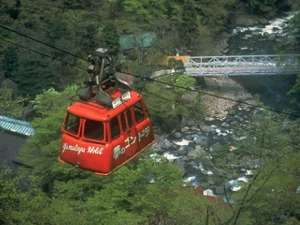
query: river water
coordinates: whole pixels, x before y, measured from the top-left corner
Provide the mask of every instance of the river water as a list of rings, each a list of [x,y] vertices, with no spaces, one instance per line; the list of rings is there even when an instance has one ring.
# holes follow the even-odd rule
[[[173,131],[169,134],[162,133],[157,136],[154,151],[150,156],[158,161],[164,158],[178,165],[184,173],[183,181],[186,185],[199,186],[206,190],[205,194],[224,196],[224,190],[231,192],[239,191],[251,178],[255,170],[260,167],[262,162],[256,158],[250,155],[242,155],[244,151],[251,152],[251,149],[243,149],[242,143],[248,139],[247,132],[251,127],[252,120],[263,111],[243,105],[236,105],[234,108],[228,111],[228,115],[222,118],[212,117],[207,117],[202,121],[187,120],[183,122],[181,128]],[[229,47],[225,51],[227,55],[260,54],[276,54],[281,41],[286,37],[285,29],[289,20],[294,16],[290,14],[283,17],[270,21],[269,24],[251,27],[238,27],[233,29],[229,42]],[[241,84],[245,89],[253,95],[258,95],[261,101],[268,106],[282,111],[287,106],[287,98],[286,93],[295,80],[295,76],[264,76],[252,77],[235,77],[234,80]]]
[[[253,117],[261,113],[261,110],[252,108],[244,105],[236,105],[233,109],[228,112],[228,115],[222,118],[212,117],[207,117],[200,121],[195,121],[188,119],[182,122],[181,128],[174,130],[170,133],[159,133],[156,138],[156,143],[150,155],[155,161],[168,160],[179,166],[182,170],[184,175],[183,182],[185,185],[200,186],[206,190],[206,194],[224,196],[224,189],[232,192],[239,191],[251,178],[256,169],[260,166],[262,162],[256,158],[249,155],[242,155],[243,150],[249,151],[252,149],[244,149],[240,143],[248,140],[247,130],[250,129]],[[284,29],[288,20],[292,18],[291,14],[275,20],[264,26],[248,27],[238,27],[232,31],[232,34],[229,40],[229,47],[225,51],[227,55],[258,54],[275,54],[281,41],[286,37]],[[282,109],[286,104],[286,92],[291,86],[295,79],[295,76],[270,77],[260,77],[239,77],[233,78],[237,81],[250,92],[253,94],[258,94],[262,102],[271,107]],[[150,181],[155,183],[155,178]]]
[[[284,48],[282,48],[282,43],[287,42],[285,41],[291,37],[287,33],[288,22],[297,14],[295,12],[284,15],[280,18],[272,19],[268,24],[264,25],[248,27],[238,27],[232,30],[231,36],[229,40],[229,47],[225,51],[227,55],[233,55],[276,54],[279,52],[285,54],[297,52],[286,52]],[[285,76],[260,76],[238,77],[232,78],[237,81],[253,95],[258,95],[260,99],[265,105],[278,110],[282,110],[286,108],[288,102],[287,93],[294,83],[296,78],[295,75],[288,76],[284,75]]]

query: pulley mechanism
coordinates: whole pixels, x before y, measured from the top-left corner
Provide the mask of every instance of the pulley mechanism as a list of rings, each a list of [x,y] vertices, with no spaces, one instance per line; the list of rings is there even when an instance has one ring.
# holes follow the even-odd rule
[[[88,58],[89,64],[88,68],[89,78],[85,83],[86,86],[78,91],[79,98],[85,101],[94,100],[98,103],[104,105],[108,107],[112,107],[112,101],[111,96],[106,92],[112,88],[118,88],[123,92],[127,92],[130,88],[125,83],[118,79],[115,75],[116,71],[115,70],[115,66],[112,58],[108,49],[102,48],[98,48],[93,55],[89,55]]]

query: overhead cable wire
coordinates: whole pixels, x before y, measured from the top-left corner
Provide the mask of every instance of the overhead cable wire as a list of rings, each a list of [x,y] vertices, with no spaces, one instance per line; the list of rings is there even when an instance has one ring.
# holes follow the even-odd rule
[[[205,91],[193,88],[187,87],[182,86],[174,84],[169,84],[171,83],[163,81],[156,79],[154,79],[149,77],[145,77],[129,73],[126,73],[129,75],[137,78],[143,80],[150,81],[158,83],[162,85],[166,85],[170,87],[176,88],[196,93],[203,94],[217,98],[226,100],[249,106],[256,108],[265,110],[278,113],[287,115],[292,116],[300,116],[300,114],[297,112],[288,112],[275,109],[272,109],[260,106],[261,105],[254,104],[241,100],[230,98],[231,97],[222,96]]]
[[[174,84],[171,84],[167,82],[152,78],[133,74],[129,73],[125,73],[131,76],[142,80],[155,82],[163,85],[167,85],[171,87],[180,89],[185,90],[191,92],[203,94],[217,98],[226,100],[250,106],[256,108],[267,110],[273,112],[280,113],[291,116],[299,116],[299,113],[293,112],[288,112],[275,109],[272,109],[264,107],[244,101],[222,96],[205,91],[193,88],[187,87],[182,86]],[[83,58],[65,50],[49,44],[45,42],[32,37],[26,34],[24,34],[13,29],[0,24],[0,28],[14,33],[39,43],[56,50],[68,55],[78,58],[86,62],[88,62],[87,60]]]
[[[20,48],[31,52],[45,57],[49,58],[53,61],[58,61],[66,63],[71,66],[81,71],[87,72],[86,71],[86,70],[73,64],[61,59],[56,58],[53,56],[49,55],[45,53],[43,53],[34,49],[32,49],[20,44],[7,39],[0,36],[0,40],[1,40],[7,43],[14,45],[18,48]]]
[[[38,6],[46,7],[47,9],[50,8],[62,11],[71,10],[75,10],[73,11],[80,10],[95,9],[95,7],[99,7],[98,3],[95,1],[92,6],[90,4],[89,7],[80,7],[76,6],[71,7],[67,5],[64,5],[64,3],[59,5],[55,4],[49,4],[45,2],[41,3],[37,1],[35,5]],[[30,5],[25,4],[23,4],[18,8],[25,8],[30,9]],[[100,4],[102,4],[101,2]]]
[[[164,85],[168,85],[168,86],[182,89],[193,92],[196,92],[212,96],[217,98],[221,98],[227,100],[233,101],[241,104],[245,104],[256,108],[261,108],[265,109],[263,107],[245,102],[240,100],[237,100],[226,97],[213,94],[203,91],[190,88],[187,88],[182,86],[171,84],[167,82],[161,81],[155,79],[142,77],[137,75],[129,74],[130,75],[136,77],[140,79],[151,80],[149,81],[157,82]],[[3,40],[10,43],[31,51],[35,53],[39,54],[43,56],[52,58],[54,58],[49,55],[28,48],[19,44],[0,38]],[[242,203],[236,214],[233,215],[233,219],[232,217],[228,222],[233,220],[234,219],[233,223],[236,224],[237,221],[241,212],[241,210],[243,206],[243,204]],[[33,168],[32,166],[18,162],[13,162],[15,163],[24,166],[28,168]],[[278,111],[267,109],[267,110],[281,113],[286,114],[291,114],[282,111]],[[155,96],[162,99],[163,100],[170,100],[166,98],[155,94]],[[248,189],[245,194],[243,198],[247,198],[247,195],[249,191]],[[154,95],[154,93],[148,92],[148,94]],[[253,185],[249,185],[249,188],[250,190],[250,187]],[[84,69],[79,68],[82,70]],[[57,59],[52,59],[55,60]]]
[[[196,89],[189,88],[177,85],[171,84],[167,82],[162,81],[155,79],[149,78],[145,78],[137,75],[129,74],[130,75],[137,78],[146,80],[159,83],[163,85],[167,85],[171,87],[182,89],[186,90],[190,92],[195,92],[208,95],[214,97],[239,103],[240,104],[244,104],[253,107],[262,109],[266,109],[266,110],[285,114],[292,115],[293,114],[282,111],[267,109],[266,108],[243,101],[221,96],[204,91]],[[54,60],[58,60],[49,55],[40,52],[36,50],[30,49],[26,47],[11,41],[5,40],[1,38],[3,40],[18,47],[22,48],[40,55],[46,57],[48,57]],[[54,46],[50,46],[49,44],[42,42],[36,39],[31,38],[27,35],[29,39],[30,39],[40,43],[52,48],[56,50],[72,56],[78,58],[78,56],[74,55],[74,54],[58,48]],[[167,101],[168,99],[161,96],[156,95],[156,97],[160,98]],[[239,214],[237,214],[235,218],[236,221],[234,223],[236,222],[239,216]],[[85,70],[79,67],[74,66],[75,67],[81,70],[85,71]],[[26,165],[22,165],[31,168],[32,168],[32,166]],[[149,93],[148,91],[148,94],[154,95],[154,93]],[[85,61],[87,60],[85,60],[80,57],[80,59]],[[19,162],[14,162],[20,164],[22,164]],[[1,24],[0,26],[3,28]],[[73,64],[67,63],[71,65]]]
[[[29,39],[43,45],[48,47],[65,54],[84,61],[87,62],[89,62],[88,61],[80,56],[77,55],[73,53],[63,49],[57,47],[46,42],[40,40],[29,35],[23,33],[11,28],[6,26],[2,24],[0,24],[0,28],[2,28],[4,30],[8,31],[12,33],[14,33],[27,39]]]
[[[154,82],[158,82],[164,85],[168,85],[171,87],[179,88],[184,89],[188,91],[190,91],[207,94],[217,98],[221,98],[220,97],[224,99],[234,101],[243,104],[247,103],[249,105],[253,107],[259,108],[263,108],[263,107],[251,104],[241,101],[239,101],[225,97],[216,95],[206,92],[199,90],[197,90],[180,86],[171,84],[167,82],[160,81],[155,79],[142,77],[137,75],[132,74],[128,74],[134,77],[136,77],[140,79],[144,79],[149,80]],[[54,60],[56,60],[57,59],[53,59],[53,57],[44,53],[42,53],[36,50],[30,49],[26,47],[8,40],[1,38],[3,40],[10,43],[22,48],[36,53],[46,57],[50,57]],[[165,97],[160,96],[156,94],[155,95],[155,97],[160,98],[163,100],[169,101],[169,99]],[[149,94],[154,96],[154,93],[146,91],[146,94]],[[85,71],[85,70],[79,67],[80,69]],[[26,165],[26,166],[31,167],[31,166]],[[271,109],[270,111],[272,111]]]

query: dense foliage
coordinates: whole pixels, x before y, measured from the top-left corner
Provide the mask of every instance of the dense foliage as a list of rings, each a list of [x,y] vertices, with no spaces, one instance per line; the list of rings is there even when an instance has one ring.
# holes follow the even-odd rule
[[[272,16],[290,7],[289,1],[273,0],[231,0],[227,1],[187,0],[180,1],[128,0],[93,1],[89,0],[0,0],[0,24],[11,28],[76,54],[77,57],[70,56],[0,28],[0,83],[0,114],[21,117],[24,103],[33,105],[33,124],[37,134],[27,142],[17,159],[32,167],[20,167],[15,171],[0,167],[0,224],[14,225],[19,224],[31,225],[42,224],[56,225],[83,224],[123,225],[146,224],[150,225],[219,224],[282,224],[286,225],[299,224],[300,218],[299,206],[300,202],[299,185],[300,174],[299,167],[300,121],[264,112],[259,113],[253,120],[252,129],[238,131],[249,138],[235,144],[238,151],[216,156],[214,160],[223,163],[224,170],[231,170],[229,161],[234,157],[240,158],[244,155],[260,157],[262,164],[250,183],[238,194],[231,196],[234,201],[233,205],[210,201],[196,193],[192,187],[183,187],[182,180],[183,172],[175,165],[161,158],[153,158],[146,152],[139,159],[120,169],[108,177],[98,177],[93,174],[68,165],[60,165],[57,160],[59,145],[60,128],[67,105],[74,100],[78,86],[85,78],[86,64],[83,59],[97,47],[104,46],[111,48],[114,54],[119,56],[121,63],[120,67],[147,76],[151,71],[149,65],[160,64],[165,55],[174,54],[176,50],[184,54],[218,54],[216,46],[229,25],[229,19],[238,12],[241,5],[248,13],[268,16]],[[187,93],[181,89],[152,82],[140,82],[137,86],[144,94],[155,123],[166,129],[174,128],[184,118],[202,119],[204,110],[198,93]],[[150,48],[144,49],[138,47],[122,52],[119,43],[120,36],[130,34],[137,36],[146,32],[154,32],[158,38]],[[194,78],[177,75],[160,77],[161,81],[184,87],[193,87],[198,84]],[[299,13],[291,23],[289,32],[293,32],[294,39],[288,41],[289,48],[299,50]],[[295,108],[300,109],[300,78],[289,93]],[[229,146],[220,146],[225,149]]]
[[[23,98],[14,96],[13,91],[13,90],[7,87],[1,87],[0,92],[0,106],[1,104],[0,113],[1,115],[5,115],[19,118],[21,117],[24,109],[23,108],[23,103],[24,99]]]
[[[299,52],[300,48],[300,13],[297,13],[293,19],[291,21],[288,27],[288,32],[291,34],[289,39],[287,43],[283,46],[286,48],[290,49],[295,52]],[[296,110],[300,110],[300,75],[298,75],[296,82],[293,87],[289,92],[288,95],[289,93],[291,103]]]
[[[241,131],[249,137],[243,141],[237,144],[238,151],[234,153],[235,157],[240,157],[244,154],[257,154],[264,164],[257,172],[251,183],[240,194],[231,196],[236,203],[232,207],[221,202],[211,202],[188,187],[182,187],[182,172],[175,165],[160,158],[153,158],[147,153],[134,162],[120,169],[108,177],[98,177],[93,174],[68,165],[60,165],[56,159],[59,146],[59,131],[65,108],[73,98],[77,86],[71,86],[61,93],[51,89],[37,96],[34,101],[36,118],[32,121],[37,133],[25,146],[18,158],[33,167],[20,169],[16,172],[1,169],[0,200],[0,216],[2,224],[131,224],[208,224],[218,224],[222,223],[237,224],[291,224],[299,222],[299,212],[297,206],[300,200],[297,181],[300,177],[298,166],[300,162],[299,151],[299,121],[290,122],[275,115],[262,111],[255,118],[251,129]],[[274,202],[280,202],[275,207]],[[224,161],[229,160],[224,157]]]
[[[195,224],[204,223],[207,217],[206,210],[208,206],[213,208],[222,203],[210,203],[202,196],[196,194],[190,187],[182,188],[182,172],[174,165],[162,159],[153,159],[146,153],[138,160],[120,169],[108,177],[98,177],[93,174],[68,165],[61,166],[57,160],[57,151],[59,147],[59,128],[64,115],[64,111],[77,87],[70,87],[60,93],[53,90],[49,90],[36,97],[34,103],[37,117],[32,121],[37,132],[35,136],[29,140],[19,158],[33,167],[32,169],[24,169],[15,174],[2,170],[1,180],[6,180],[0,185],[1,191],[0,199],[3,199],[0,213],[5,216],[1,217],[4,224],[114,224],[181,224],[185,222],[189,224]],[[215,213],[224,218],[226,209],[219,207]]]
[[[120,0],[95,2],[91,1],[71,1],[63,0],[51,1],[41,0],[37,1],[23,0],[1,0],[0,9],[0,16],[1,24],[60,48],[71,52],[79,57],[75,58],[1,28],[0,47],[0,77],[4,77],[13,81],[17,84],[19,94],[32,96],[50,87],[63,89],[66,83],[80,83],[85,75],[83,71],[77,70],[78,66],[86,70],[86,64],[79,58],[85,59],[96,47],[106,46],[111,48],[116,55],[119,48],[118,38],[122,35],[131,34],[135,36],[148,32],[155,32],[157,39],[150,49],[137,48],[123,52],[130,64],[140,63],[157,64],[162,55],[174,54],[177,49],[183,54],[189,53],[196,54],[214,54],[218,53],[215,45],[222,42],[222,34],[227,28],[229,20],[239,9],[235,5],[249,5],[253,12],[265,13],[267,11],[280,10],[281,1],[275,0],[269,1],[242,1],[236,0],[224,1],[220,0],[214,1],[200,1],[190,0],[178,1]],[[31,50],[39,51],[43,56]]]
[[[145,99],[149,108],[151,111],[153,121],[158,124],[161,124],[160,128],[170,130],[181,125],[181,121],[185,118],[194,118],[195,120],[203,118],[204,110],[201,104],[201,97],[199,93],[186,93],[184,89],[180,88],[175,88],[165,85],[154,82],[150,83],[150,82],[144,87],[143,91],[145,95]],[[159,79],[162,82],[177,86],[177,87],[190,88],[196,85],[196,78],[180,75],[172,75],[170,76],[164,76]]]
[[[287,0],[244,0],[248,8],[252,13],[265,14],[269,14],[273,15],[277,13],[282,10],[286,10],[290,8],[290,2]]]

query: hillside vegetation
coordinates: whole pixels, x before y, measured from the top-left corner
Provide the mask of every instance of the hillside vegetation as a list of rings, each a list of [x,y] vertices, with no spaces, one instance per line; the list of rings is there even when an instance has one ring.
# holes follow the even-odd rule
[[[233,196],[233,204],[226,203],[222,200],[211,201],[200,194],[191,185],[183,186],[183,171],[176,165],[163,158],[154,159],[150,156],[151,150],[143,154],[139,159],[128,164],[107,177],[100,177],[69,165],[60,165],[57,161],[60,139],[60,127],[66,108],[75,98],[77,89],[85,79],[87,64],[84,59],[98,47],[110,47],[119,59],[119,67],[146,76],[150,74],[149,65],[158,64],[161,58],[179,51],[184,53],[199,54],[213,54],[218,52],[217,45],[231,26],[232,17],[242,12],[255,16],[273,17],[284,11],[297,6],[296,2],[280,0],[189,0],[175,1],[161,0],[116,0],[104,1],[82,0],[0,0],[0,24],[9,28],[67,51],[78,57],[71,56],[4,29],[0,28],[0,114],[21,118],[25,106],[30,106],[32,123],[37,134],[30,138],[20,153],[17,159],[31,166],[12,170],[4,166],[0,170],[0,224],[9,225],[99,225],[238,225],[295,225],[300,224],[300,182],[300,153],[300,122],[298,118],[283,114],[266,111],[256,117],[251,129],[244,131],[249,138],[240,144],[245,151],[239,154],[254,154],[264,162],[241,192]],[[183,101],[184,90],[168,88],[146,81],[136,81],[136,86],[143,92],[155,123],[160,128],[171,128],[184,116],[200,121],[203,117],[203,106],[199,100],[200,95],[196,94],[192,102]],[[124,35],[139,35],[145,32],[154,32],[158,38],[150,48],[137,47],[123,52],[119,43],[119,38]],[[300,48],[299,13],[288,28],[295,38],[286,43],[285,48]],[[179,75],[161,78],[162,81],[185,87],[194,87],[197,83],[196,79]],[[295,111],[300,109],[300,78],[289,93]],[[168,98],[167,103],[162,97]]]

